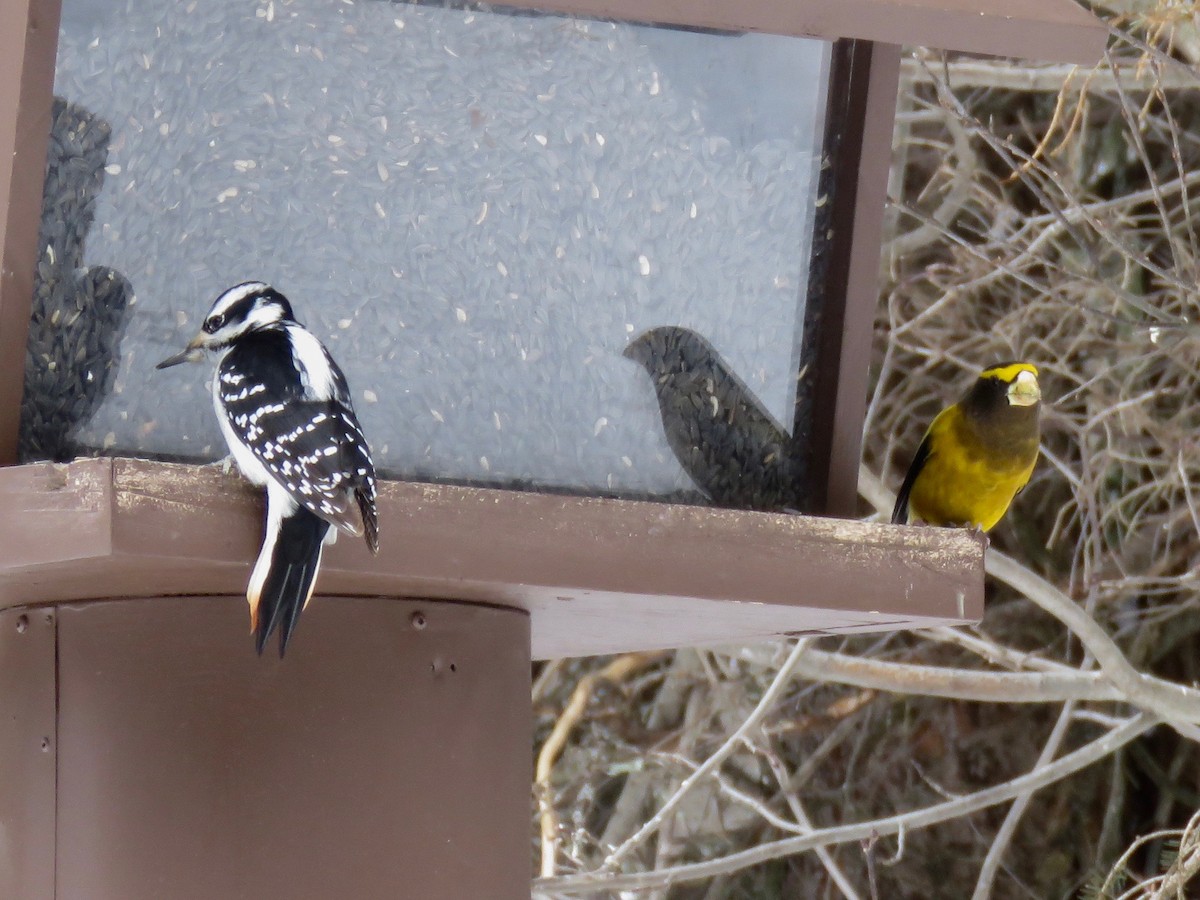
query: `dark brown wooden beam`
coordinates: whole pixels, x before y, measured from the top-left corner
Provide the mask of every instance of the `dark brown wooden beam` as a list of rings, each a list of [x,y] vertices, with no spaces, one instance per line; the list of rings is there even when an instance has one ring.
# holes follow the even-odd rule
[[[831,242],[819,322],[820,364],[815,372],[814,421],[811,455],[813,483],[826,492],[815,498],[815,508],[829,515],[852,517],[857,507],[857,479],[868,390],[869,359],[878,297],[879,258],[899,73],[900,46],[847,40],[836,44],[831,62],[831,91],[827,115],[826,150],[832,169],[828,178],[832,207],[830,221]]]
[[[21,397],[23,392],[26,342],[31,313],[47,144],[49,138],[60,8],[59,0],[0,0],[0,207],[0,466],[16,462]]]

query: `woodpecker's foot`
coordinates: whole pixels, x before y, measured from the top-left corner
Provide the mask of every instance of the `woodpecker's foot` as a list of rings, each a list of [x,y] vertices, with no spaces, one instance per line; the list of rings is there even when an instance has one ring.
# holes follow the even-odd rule
[[[228,475],[231,471],[235,463],[235,459],[232,453],[219,460],[213,462],[206,465],[207,468],[220,468],[223,474]]]

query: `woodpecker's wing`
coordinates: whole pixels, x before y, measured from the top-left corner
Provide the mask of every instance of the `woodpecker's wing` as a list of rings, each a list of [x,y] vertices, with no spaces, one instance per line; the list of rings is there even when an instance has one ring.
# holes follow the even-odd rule
[[[375,510],[375,475],[369,449],[352,407],[344,375],[316,339],[304,333],[320,351],[327,369],[318,376],[300,371],[292,341],[284,330],[268,330],[243,337],[222,359],[215,382],[218,404],[233,433],[295,501],[342,530],[365,537],[373,552],[377,546],[377,522]]]

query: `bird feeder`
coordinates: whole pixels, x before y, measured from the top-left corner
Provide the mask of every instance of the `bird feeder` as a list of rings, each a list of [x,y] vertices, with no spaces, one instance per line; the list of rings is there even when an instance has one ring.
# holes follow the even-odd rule
[[[1061,61],[1095,61],[1105,29],[1068,0],[808,0],[796,3],[545,0],[537,10],[386,2],[0,0],[0,583],[0,896],[36,900],[250,897],[520,898],[529,895],[530,659],[960,623],[982,614],[982,546],[966,533],[852,521],[888,159],[902,43]],[[273,282],[345,369],[381,475],[379,556],[350,540],[332,547],[285,660],[252,653],[243,593],[262,530],[262,497],[233,474],[202,465],[225,455],[208,396],[209,369],[152,370],[188,337],[219,290],[247,278]]]

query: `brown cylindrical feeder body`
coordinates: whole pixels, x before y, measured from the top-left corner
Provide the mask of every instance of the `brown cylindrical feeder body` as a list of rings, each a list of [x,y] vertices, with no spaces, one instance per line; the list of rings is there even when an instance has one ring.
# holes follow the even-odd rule
[[[530,804],[529,617],[522,611],[475,604],[319,596],[306,610],[285,660],[254,654],[241,597],[172,597],[116,600],[0,611],[0,690],[5,712],[0,738],[0,897],[29,900],[233,900],[237,898],[443,900],[528,898],[530,876],[528,822]]]

